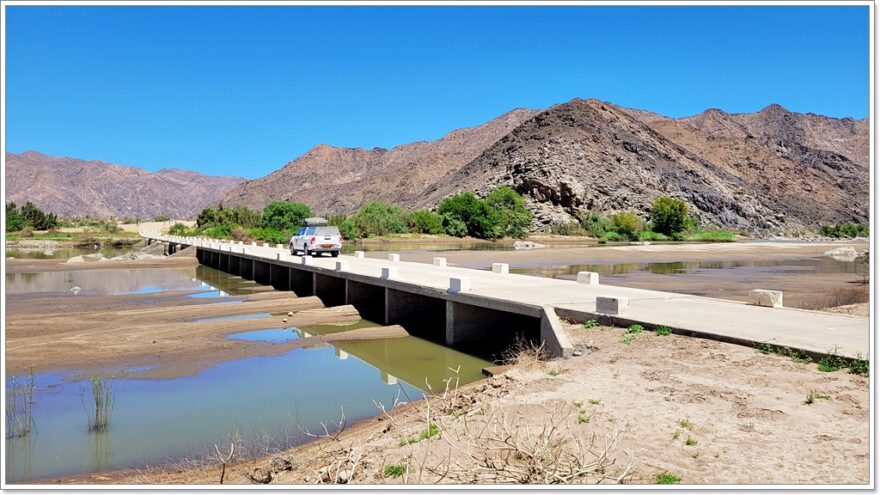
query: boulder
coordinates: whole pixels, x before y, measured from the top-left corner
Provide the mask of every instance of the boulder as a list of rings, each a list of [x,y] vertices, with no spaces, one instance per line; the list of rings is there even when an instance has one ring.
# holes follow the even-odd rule
[[[525,250],[545,248],[546,246],[542,244],[529,241],[516,241],[513,246],[515,250]]]
[[[103,254],[99,253],[91,253],[93,254],[88,254],[82,256],[85,261],[99,261],[104,258]]]
[[[854,262],[858,254],[855,249],[849,246],[845,246],[828,251],[823,254],[838,261],[849,262]]]
[[[68,259],[66,263],[81,263],[85,261],[83,256],[81,254],[80,256],[76,256]]]
[[[783,292],[779,291],[769,290],[757,289],[750,291],[749,299],[750,304],[760,306],[776,308],[783,307]]]

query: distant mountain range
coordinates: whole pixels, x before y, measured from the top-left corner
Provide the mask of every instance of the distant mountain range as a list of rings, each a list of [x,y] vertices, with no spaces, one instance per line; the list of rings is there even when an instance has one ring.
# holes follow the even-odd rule
[[[28,200],[63,215],[103,205],[101,211],[122,215],[124,206],[140,211],[159,211],[161,203],[171,206],[161,213],[191,216],[206,204],[241,205],[257,208],[279,199],[306,202],[318,213],[351,213],[367,201],[380,200],[410,208],[431,207],[448,195],[469,189],[483,195],[496,186],[509,185],[523,194],[535,215],[535,229],[555,221],[569,221],[590,210],[608,214],[626,209],[647,213],[654,198],[666,194],[683,198],[701,220],[709,224],[752,232],[792,232],[824,223],[867,222],[869,206],[869,121],[790,112],[775,104],[753,114],[731,114],[713,108],[693,117],[676,119],[592,99],[577,99],[543,110],[515,109],[479,126],[455,130],[440,139],[401,145],[391,149],[339,148],[322,144],[265,177],[249,181],[177,171],[148,172],[96,162],[50,158],[33,152],[7,156],[7,199]],[[138,193],[188,173],[191,191],[177,185],[150,196]]]
[[[6,153],[6,200],[22,204],[29,200],[43,209],[63,216],[124,217],[151,219],[159,215],[182,219],[194,217],[204,207],[215,203],[234,187],[244,182],[244,178],[208,176],[188,170],[164,169],[151,173],[139,168],[124,166],[98,161],[87,161],[71,158],[49,156],[33,151],[20,154]]]

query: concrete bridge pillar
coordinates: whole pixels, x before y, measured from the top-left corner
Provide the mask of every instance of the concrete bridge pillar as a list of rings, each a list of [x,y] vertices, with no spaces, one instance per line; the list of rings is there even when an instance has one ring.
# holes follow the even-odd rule
[[[386,325],[399,324],[412,334],[440,342],[445,341],[446,301],[441,299],[389,288],[384,288],[384,312],[382,323]]]
[[[527,316],[465,304],[446,300],[445,339],[447,345],[457,347],[472,348],[485,355],[497,355],[502,352],[518,338],[538,343],[541,335],[541,318]]]
[[[359,311],[363,318],[374,322],[383,323],[385,320],[385,291],[383,288],[347,279],[345,292],[346,296],[345,304],[351,304]]]
[[[270,283],[269,264],[265,262],[261,261],[254,261],[253,276],[253,280],[260,284],[265,285],[269,285]]]
[[[314,289],[314,274],[309,271],[301,270],[294,268],[288,268],[288,282],[289,290],[293,291],[297,296],[302,297],[311,296],[315,294]]]
[[[290,290],[289,284],[288,267],[272,264],[270,266],[269,280],[270,284],[277,290],[286,291]]]
[[[252,259],[243,257],[239,260],[241,260],[240,271],[241,271],[240,276],[247,280],[254,280],[254,263]]]
[[[313,278],[314,282],[314,294],[321,299],[324,304],[329,307],[343,305],[346,300],[346,282],[344,278],[315,273]]]

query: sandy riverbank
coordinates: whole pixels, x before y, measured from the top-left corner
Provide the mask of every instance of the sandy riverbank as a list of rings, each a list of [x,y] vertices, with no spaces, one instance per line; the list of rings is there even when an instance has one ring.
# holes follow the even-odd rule
[[[568,330],[576,346],[593,351],[565,361],[535,362],[526,359],[504,375],[463,388],[451,394],[409,404],[347,428],[337,436],[250,460],[241,460],[227,469],[226,484],[251,484],[276,468],[289,461],[293,468],[271,474],[271,483],[292,484],[344,481],[351,483],[470,483],[475,481],[554,482],[553,472],[574,483],[655,483],[659,474],[675,474],[683,484],[866,484],[869,476],[869,379],[844,372],[821,373],[814,364],[802,364],[739,346],[672,335],[638,334],[630,345],[622,342],[622,329],[602,328],[590,329],[569,325]],[[145,470],[96,474],[57,482],[100,483],[217,484],[220,466],[212,459],[192,460],[187,464]],[[432,425],[435,434],[409,444]],[[239,439],[239,453],[248,451],[247,440]],[[815,392],[813,403],[806,403],[811,390]],[[595,455],[608,455],[604,462]]]

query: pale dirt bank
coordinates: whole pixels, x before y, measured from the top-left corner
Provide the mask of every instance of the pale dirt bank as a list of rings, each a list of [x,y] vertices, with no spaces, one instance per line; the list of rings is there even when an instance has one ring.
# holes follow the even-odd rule
[[[566,326],[576,347],[596,350],[568,360],[539,363],[524,361],[503,375],[462,388],[454,393],[397,407],[389,416],[380,415],[347,428],[335,438],[323,438],[312,443],[252,460],[240,460],[227,467],[226,484],[252,484],[254,478],[278,484],[304,484],[341,481],[352,483],[453,483],[482,482],[655,483],[658,474],[669,473],[680,477],[682,484],[866,484],[869,480],[869,378],[841,372],[820,373],[814,364],[802,364],[740,346],[673,335],[638,334],[630,345],[621,342],[622,329]],[[154,469],[99,474],[51,481],[83,483],[213,484],[219,481],[220,466],[215,459]],[[436,435],[408,444],[431,425],[436,425]],[[810,390],[828,398],[805,403]],[[254,451],[253,445],[239,440],[238,452]]]

